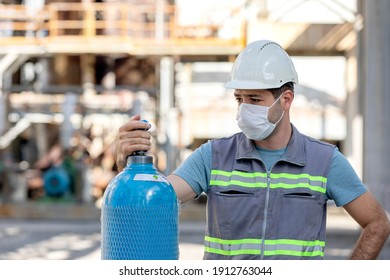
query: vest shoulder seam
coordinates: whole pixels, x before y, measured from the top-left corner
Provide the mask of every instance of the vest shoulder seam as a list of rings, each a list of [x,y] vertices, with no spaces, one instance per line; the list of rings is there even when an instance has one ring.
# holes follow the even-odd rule
[[[330,148],[335,148],[335,145],[333,144],[327,143],[327,142],[312,138],[313,137],[306,136],[307,140],[311,142],[316,143],[320,145],[327,146]]]

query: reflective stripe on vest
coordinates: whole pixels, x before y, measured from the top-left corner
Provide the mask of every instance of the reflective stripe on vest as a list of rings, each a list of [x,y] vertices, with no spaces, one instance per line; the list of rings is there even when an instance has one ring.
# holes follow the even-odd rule
[[[264,256],[273,256],[278,255],[302,257],[315,257],[319,256],[323,257],[324,255],[325,242],[319,240],[311,241],[287,239],[279,239],[275,240],[265,240],[265,245]],[[260,255],[261,251],[260,246],[263,240],[249,238],[245,239],[231,240],[222,239],[205,236],[205,252],[227,256],[246,255]]]
[[[307,188],[313,191],[319,192],[323,194],[326,192],[326,186],[327,178],[320,176],[313,176],[305,173],[301,174],[275,173],[271,173],[269,177],[273,180],[270,186],[271,189],[282,188],[286,189],[301,188]],[[263,179],[267,177],[267,173],[259,172],[248,173],[239,171],[234,171],[230,172],[219,170],[211,170],[211,175],[210,186],[228,186],[235,185],[250,188],[267,188],[267,183],[263,180],[255,180],[260,178]]]

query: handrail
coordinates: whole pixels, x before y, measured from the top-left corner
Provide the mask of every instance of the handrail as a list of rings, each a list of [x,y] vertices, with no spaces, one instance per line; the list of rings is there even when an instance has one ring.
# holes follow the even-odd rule
[[[178,19],[178,11],[174,5],[166,5],[159,7],[152,5],[138,5],[119,3],[64,3],[48,3],[43,9],[33,13],[29,12],[24,5],[0,5],[0,46],[12,44],[35,44],[40,45],[50,42],[65,40],[71,40],[70,42],[77,42],[99,38],[112,39],[119,39],[137,44],[137,42],[162,43],[181,43],[185,44],[191,42],[191,46],[201,43],[221,45],[227,42],[243,45],[245,34],[241,26],[229,31],[229,38],[221,37],[220,30],[224,27],[224,23],[218,24],[188,25],[181,24]]]

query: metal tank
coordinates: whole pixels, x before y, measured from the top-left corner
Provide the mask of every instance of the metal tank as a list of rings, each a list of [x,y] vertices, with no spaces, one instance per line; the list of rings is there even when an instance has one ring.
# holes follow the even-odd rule
[[[179,258],[179,226],[178,201],[174,189],[166,179],[153,165],[153,157],[144,155],[144,152],[139,152],[127,158],[127,166],[109,184],[104,194],[101,212],[101,258],[105,260],[175,260]]]

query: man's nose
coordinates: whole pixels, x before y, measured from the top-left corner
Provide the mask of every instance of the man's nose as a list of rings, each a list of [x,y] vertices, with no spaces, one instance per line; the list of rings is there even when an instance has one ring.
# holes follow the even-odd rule
[[[250,98],[245,98],[245,97],[242,99],[242,103],[248,104],[252,103],[250,101]]]

